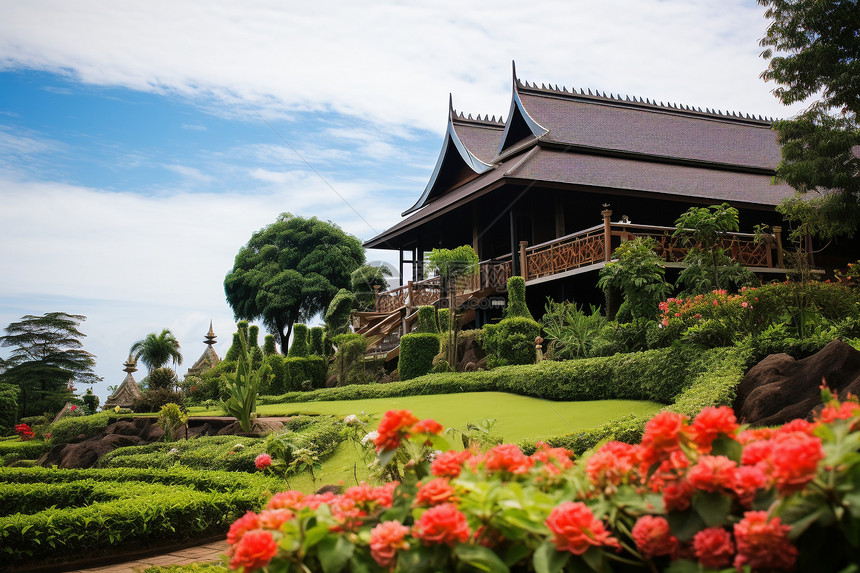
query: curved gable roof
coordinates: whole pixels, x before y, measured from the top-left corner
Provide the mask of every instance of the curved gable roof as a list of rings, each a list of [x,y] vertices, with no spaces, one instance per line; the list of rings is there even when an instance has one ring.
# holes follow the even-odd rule
[[[487,151],[487,142],[492,140],[492,136],[482,136],[472,129],[460,125],[460,129],[455,128],[455,114],[453,110],[452,101],[449,96],[449,115],[444,142],[432,174],[428,183],[418,201],[401,215],[405,216],[416,211],[422,207],[429,201],[443,194],[447,191],[493,168],[492,164],[486,162],[470,151],[461,137],[461,132],[473,146],[479,154],[490,160]],[[463,124],[466,118],[458,118],[458,124]]]
[[[498,156],[521,141],[528,139],[536,139],[550,131],[535,121],[525,108],[519,94],[519,83],[516,76],[515,62],[511,65],[513,70],[512,97],[508,117],[502,139],[497,151]]]

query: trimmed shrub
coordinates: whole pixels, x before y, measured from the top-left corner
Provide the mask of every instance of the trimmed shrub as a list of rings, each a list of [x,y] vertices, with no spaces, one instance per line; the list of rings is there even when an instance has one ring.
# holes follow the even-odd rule
[[[485,344],[490,356],[487,363],[492,367],[510,365],[532,364],[536,361],[535,339],[540,333],[540,325],[531,318],[518,317],[504,319],[496,325],[486,325],[485,330]]]
[[[13,429],[18,419],[19,411],[18,401],[19,391],[19,387],[15,385],[0,383],[0,435],[9,435],[13,433]]]
[[[331,302],[324,316],[325,326],[325,331],[330,338],[347,332],[349,328],[349,319],[350,313],[355,303],[355,298],[352,292],[345,289],[340,289]]]
[[[324,387],[326,378],[327,362],[324,358],[318,356],[298,357],[291,358],[278,355],[274,355],[267,358],[267,362],[272,370],[273,375],[269,391],[273,393],[280,393],[314,389]]]
[[[146,445],[122,447],[109,452],[98,461],[98,467],[109,468],[155,468],[166,469],[178,465],[198,470],[212,470],[254,473],[256,469],[254,463],[255,457],[265,451],[265,439],[233,436],[206,436],[188,440],[182,440],[175,442],[158,442]]]
[[[147,387],[149,391],[153,391],[161,389],[173,390],[178,382],[176,374],[171,368],[165,367],[164,367],[153,370],[147,377]]]
[[[132,411],[139,413],[158,413],[165,404],[174,403],[184,407],[185,403],[184,397],[182,394],[171,389],[164,388],[160,388],[155,390],[149,390],[145,392],[133,402]]]
[[[441,308],[443,309],[438,309],[437,314],[439,330],[442,333],[448,332],[450,329],[450,309],[446,308]]]
[[[262,349],[264,357],[272,356],[278,353],[276,348],[274,336],[270,334],[265,336],[264,341],[263,349]]]
[[[530,319],[533,319],[526,303],[525,293],[526,287],[524,278],[520,276],[512,276],[507,280],[508,299],[508,303],[505,309],[504,314],[505,318],[514,318],[518,317]]]
[[[52,446],[69,443],[74,440],[81,434],[86,438],[92,437],[105,428],[111,423],[123,418],[111,411],[110,411],[88,416],[70,417],[63,417],[53,424],[50,429]]]
[[[317,326],[310,329],[310,355],[325,357],[330,353],[326,351],[325,336],[325,328]]]
[[[36,460],[52,448],[52,444],[49,442],[36,439],[27,441],[0,441],[0,466],[7,466],[13,463],[23,460]]]
[[[429,373],[433,366],[433,359],[439,352],[440,347],[439,336],[435,334],[422,332],[402,336],[400,340],[400,351],[398,369],[400,380],[405,381]]]
[[[45,555],[55,561],[67,561],[84,555],[95,556],[115,553],[118,546],[126,549],[149,548],[160,543],[171,544],[207,535],[224,534],[232,522],[249,510],[258,510],[265,504],[266,493],[280,487],[281,481],[261,475],[207,471],[203,472],[173,467],[169,471],[125,468],[116,469],[56,470],[45,468],[9,468],[0,473],[2,495],[9,495],[0,505],[18,505],[34,510],[30,513],[15,513],[3,518],[3,526],[0,530],[0,547],[4,547],[4,564],[11,565],[44,561]],[[59,504],[67,507],[49,507]]]
[[[244,336],[247,342],[247,332],[249,324],[248,321],[242,320],[237,323],[237,332],[233,333],[232,343],[225,356],[224,360],[231,361],[237,361],[241,353],[241,347],[240,336]]]
[[[438,334],[439,331],[437,327],[436,318],[436,312],[434,307],[430,305],[419,306],[417,313],[417,324],[414,333],[423,333]]]
[[[370,382],[364,368],[364,355],[366,351],[368,342],[364,335],[348,333],[334,337],[333,342],[338,347],[332,366],[332,372],[337,376],[337,386],[357,384],[364,384]]]
[[[308,329],[306,325],[302,324],[295,324],[293,328],[292,338],[292,342],[288,352],[288,357],[293,358],[299,357],[303,358],[308,356]]]

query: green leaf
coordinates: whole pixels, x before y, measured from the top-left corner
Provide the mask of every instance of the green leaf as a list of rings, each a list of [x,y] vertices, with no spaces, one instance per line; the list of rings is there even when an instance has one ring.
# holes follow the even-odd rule
[[[508,548],[503,556],[503,560],[509,567],[514,565],[526,557],[531,554],[531,548],[523,543],[516,543]]]
[[[338,573],[343,570],[353,554],[355,547],[352,543],[342,536],[334,534],[326,537],[318,543],[318,547],[317,556],[323,569],[323,573]]]
[[[732,501],[730,497],[724,494],[717,492],[708,492],[698,491],[693,495],[692,504],[694,509],[702,519],[705,525],[709,527],[714,527],[723,525],[727,523]]]
[[[712,442],[712,450],[710,455],[716,456],[718,455],[722,455],[737,463],[740,463],[743,447],[737,440],[724,436],[720,436]]]
[[[592,547],[585,552],[581,557],[586,564],[594,571],[603,571],[604,556],[603,551],[596,547]]]
[[[560,573],[567,563],[571,555],[569,552],[558,552],[552,542],[546,541],[534,552],[533,559],[533,564],[536,573]]]
[[[324,524],[318,524],[306,530],[302,545],[303,550],[306,551],[324,539],[329,532],[328,526]]]
[[[485,571],[493,573],[509,573],[509,568],[493,551],[483,546],[477,545],[460,544],[454,547],[454,552],[458,559],[481,571]]]
[[[670,566],[665,571],[665,573],[699,573],[701,570],[700,566],[695,562],[685,559],[679,559],[672,562]]]
[[[681,541],[686,542],[690,541],[698,531],[705,528],[705,524],[696,511],[689,510],[684,512],[676,511],[668,512],[667,519],[673,534]]]
[[[397,452],[397,449],[390,450],[384,451],[377,456],[380,467],[386,467],[394,458]]]

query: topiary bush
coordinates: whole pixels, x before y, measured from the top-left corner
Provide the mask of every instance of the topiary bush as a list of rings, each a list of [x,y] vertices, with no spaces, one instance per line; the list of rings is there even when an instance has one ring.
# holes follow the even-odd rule
[[[328,356],[329,352],[327,352],[325,341],[325,332],[324,328],[319,326],[310,328],[310,354],[317,356],[324,357]]]
[[[450,329],[450,310],[447,308],[438,309],[437,316],[438,320],[439,330],[442,333],[447,333]]]
[[[439,353],[440,347],[439,336],[435,333],[422,333],[405,334],[400,340],[400,351],[398,369],[400,380],[405,381],[429,373],[433,366],[433,359]]]
[[[414,333],[423,333],[438,334],[439,331],[437,327],[436,316],[436,312],[434,307],[430,305],[419,306],[417,313],[417,324]]]
[[[274,336],[270,334],[265,336],[264,341],[263,349],[262,349],[264,357],[266,357],[277,354],[277,350]]]
[[[331,367],[333,373],[336,377],[338,386],[357,384],[364,384],[370,382],[366,374],[363,363],[368,342],[364,335],[348,333],[334,337],[333,342],[338,349]]]
[[[488,364],[491,367],[522,364],[532,364],[536,361],[535,339],[540,333],[540,325],[531,318],[521,317],[505,318],[496,325],[486,325],[485,330],[485,344],[489,353]]]
[[[327,310],[324,316],[325,326],[325,331],[330,338],[342,334],[347,333],[349,329],[349,319],[350,313],[355,304],[355,298],[352,292],[345,289],[340,289],[331,301]]]
[[[293,328],[292,337],[292,342],[288,352],[288,357],[294,358],[297,357],[307,357],[309,353],[308,350],[308,329],[306,325],[302,324],[295,324]]]
[[[504,314],[505,318],[514,318],[519,317],[533,319],[526,303],[525,293],[526,289],[525,280],[522,276],[512,276],[507,280],[508,298],[508,303],[505,309]]]

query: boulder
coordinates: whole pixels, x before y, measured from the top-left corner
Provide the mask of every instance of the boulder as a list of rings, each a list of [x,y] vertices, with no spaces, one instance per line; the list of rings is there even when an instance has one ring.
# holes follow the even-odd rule
[[[757,426],[780,425],[796,418],[812,419],[815,411],[821,407],[820,386],[824,383],[843,399],[849,394],[860,395],[860,352],[849,345],[837,340],[830,343],[817,353],[804,359],[797,360],[786,354],[770,355],[749,370],[738,386],[734,409],[739,421]]]

